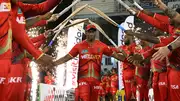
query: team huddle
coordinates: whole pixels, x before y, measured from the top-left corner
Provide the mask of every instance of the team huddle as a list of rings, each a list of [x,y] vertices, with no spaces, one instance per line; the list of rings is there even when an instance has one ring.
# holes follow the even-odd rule
[[[148,94],[149,88],[153,88],[155,101],[180,101],[180,83],[179,79],[180,73],[180,49],[179,51],[180,43],[180,37],[179,39],[180,31],[179,27],[180,25],[180,14],[179,16],[180,9],[173,10],[169,8],[160,0],[154,0],[154,4],[166,14],[164,15],[147,11],[143,9],[129,8],[127,9],[130,13],[154,27],[154,31],[151,33],[143,33],[132,30],[126,30],[121,27],[125,34],[123,41],[124,45],[117,47],[109,46],[100,41],[95,39],[98,30],[94,24],[87,24],[85,31],[85,40],[75,45],[70,51],[70,52],[63,57],[55,61],[53,57],[45,54],[48,50],[47,48],[44,50],[39,49],[46,39],[49,33],[47,32],[36,37],[30,38],[26,33],[26,29],[32,27],[45,25],[49,22],[56,21],[57,19],[56,15],[48,12],[61,2],[61,0],[47,0],[39,4],[27,4],[29,0],[0,0],[0,64],[1,68],[0,75],[0,97],[1,101],[26,101],[30,93],[28,89],[30,85],[27,81],[27,77],[31,77],[32,73],[30,71],[29,64],[33,59],[37,64],[41,65],[41,69],[48,70],[54,69],[57,66],[66,62],[79,55],[78,84],[78,86],[75,91],[75,101],[96,101],[105,100],[104,97],[108,91],[112,94],[112,101],[116,101],[116,96],[118,77],[114,70],[112,70],[110,88],[103,86],[108,85],[104,84],[107,78],[101,78],[101,66],[102,56],[105,55],[113,57],[122,62],[123,74],[123,81],[126,99],[126,101],[136,100],[139,101],[149,101]],[[135,43],[135,37],[139,39],[139,43]]]

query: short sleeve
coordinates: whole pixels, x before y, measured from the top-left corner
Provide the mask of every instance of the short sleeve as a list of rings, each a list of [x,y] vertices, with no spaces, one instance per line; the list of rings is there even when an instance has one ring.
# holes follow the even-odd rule
[[[70,50],[69,54],[71,57],[75,57],[79,54],[79,50],[78,47],[79,49],[79,44],[77,44]]]

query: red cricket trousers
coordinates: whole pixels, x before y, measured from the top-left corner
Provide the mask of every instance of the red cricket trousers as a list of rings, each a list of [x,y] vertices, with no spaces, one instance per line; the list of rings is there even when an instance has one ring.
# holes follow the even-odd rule
[[[159,72],[154,72],[153,79],[153,84],[154,98],[155,101],[168,101],[168,91],[167,76],[167,72],[157,73]]]
[[[24,73],[24,65],[22,64],[12,64],[10,70],[10,71],[8,75],[8,84],[7,86],[8,88],[6,92],[6,101],[24,101],[25,86],[23,81]]]
[[[96,79],[89,77],[85,78],[82,78],[78,80],[78,84],[79,96],[81,100],[82,101],[97,101],[98,97],[98,93],[100,88],[99,83],[100,85],[100,81]]]
[[[134,79],[135,74],[135,70],[134,69],[130,69],[126,68],[128,69],[123,70],[123,80],[125,91],[126,101],[130,101],[130,100],[132,97],[133,95],[135,98],[136,94],[136,90],[135,92],[136,87],[133,83],[133,81],[135,78]]]
[[[147,85],[148,84],[148,80],[145,80],[141,78],[138,76],[136,76],[137,89],[136,90],[137,92],[136,93],[138,92],[140,94],[136,94],[136,97],[138,100],[136,101],[145,101],[143,100],[148,101],[149,101],[149,99],[148,95],[149,89]]]
[[[169,90],[170,100],[173,101],[180,101],[180,71],[178,70],[176,70],[172,68],[172,69],[169,70],[168,76]]]
[[[6,92],[8,89],[8,80],[7,79],[9,71],[10,73],[11,60],[9,59],[0,59],[0,97],[1,101],[7,101],[6,98]]]

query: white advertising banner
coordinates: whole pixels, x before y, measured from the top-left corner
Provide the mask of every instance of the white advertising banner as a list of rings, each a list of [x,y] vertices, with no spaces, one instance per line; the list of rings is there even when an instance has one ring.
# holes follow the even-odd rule
[[[53,85],[43,84],[39,84],[39,101],[60,101],[58,100],[63,101],[65,101],[66,96],[67,98],[66,89],[62,88],[64,87],[60,88],[59,88]]]
[[[122,79],[122,70],[121,63],[119,60],[118,65],[118,70],[119,84],[119,89],[120,91],[123,87],[124,88],[123,82]],[[124,37],[124,31],[122,31],[119,27],[118,34],[118,46],[122,46],[123,45],[123,41],[122,41]],[[121,26],[124,27],[124,23],[122,23]]]
[[[133,29],[135,27],[134,22],[134,16],[128,16],[125,21],[124,24],[124,28],[127,30]]]
[[[68,89],[72,88],[76,88],[77,86],[77,77],[79,60],[78,57],[75,58],[67,62],[67,69],[66,73],[67,71],[66,78],[66,87],[70,88]],[[79,24],[69,28],[68,32],[68,36],[67,49],[68,53],[74,46],[74,45],[82,41],[82,37],[84,32],[83,27],[84,27],[84,23],[80,23],[82,24]]]
[[[134,28],[135,27],[134,22],[134,16],[128,16],[125,21],[125,23],[124,21],[121,25],[125,30],[129,30]],[[122,79],[122,63],[120,62],[117,63],[119,64],[118,67],[119,83],[119,89],[120,91],[123,87],[124,88],[123,82]],[[122,31],[119,27],[118,36],[118,46],[119,46],[123,45],[123,41],[122,41],[124,37],[125,34],[124,31]]]

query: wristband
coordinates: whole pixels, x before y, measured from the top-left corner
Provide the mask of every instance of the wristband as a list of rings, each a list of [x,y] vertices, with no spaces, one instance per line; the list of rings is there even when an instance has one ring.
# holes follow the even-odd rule
[[[168,45],[167,48],[171,51],[173,51],[172,45]]]

